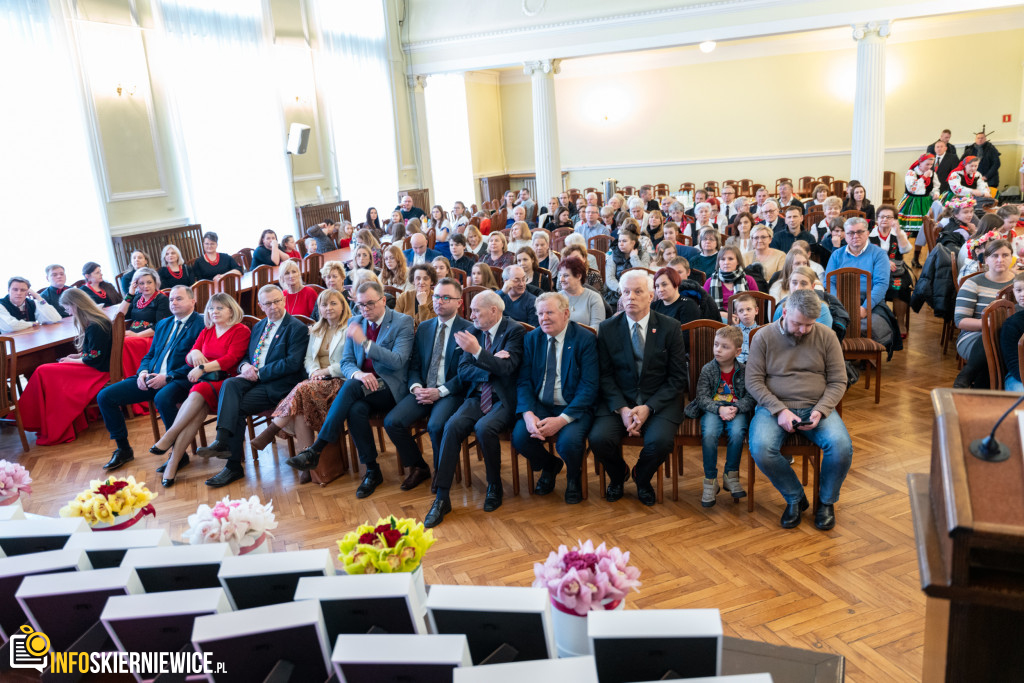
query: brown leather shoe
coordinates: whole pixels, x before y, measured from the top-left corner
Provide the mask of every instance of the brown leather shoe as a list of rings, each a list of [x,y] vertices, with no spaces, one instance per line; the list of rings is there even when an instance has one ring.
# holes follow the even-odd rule
[[[422,467],[411,467],[408,475],[400,485],[400,489],[406,491],[413,489],[423,482],[431,478],[431,474],[428,468]]]

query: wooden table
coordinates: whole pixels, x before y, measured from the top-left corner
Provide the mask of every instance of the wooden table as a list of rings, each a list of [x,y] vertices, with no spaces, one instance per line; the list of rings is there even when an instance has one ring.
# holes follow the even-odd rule
[[[56,323],[46,324],[5,335],[13,339],[18,366],[18,373],[27,377],[39,366],[46,363],[55,362],[60,358],[75,352],[74,341],[76,333],[72,317],[67,317]],[[120,309],[119,304],[102,309],[111,320],[117,315]]]

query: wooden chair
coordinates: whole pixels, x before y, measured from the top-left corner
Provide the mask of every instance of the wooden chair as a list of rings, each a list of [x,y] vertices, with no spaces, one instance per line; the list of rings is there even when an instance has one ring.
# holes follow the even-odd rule
[[[581,191],[577,188],[569,188],[568,193],[570,202],[575,203],[577,199],[581,196]]]
[[[847,187],[847,182],[840,180],[833,180],[831,184],[832,193],[838,197],[842,197],[845,195]]]
[[[24,453],[29,451],[29,445],[18,405],[18,394],[20,390],[18,382],[17,356],[14,345],[14,341],[11,337],[0,336],[0,388],[0,418],[8,418],[13,412],[13,420],[18,431]]]
[[[926,214],[923,218],[922,229],[924,232],[929,253],[934,249],[937,243],[938,232],[936,224],[930,214]]]
[[[433,249],[436,243],[436,230],[433,228],[429,228],[425,233],[427,240],[428,245],[428,249]]]
[[[882,354],[885,350],[884,346],[872,338],[872,306],[870,286],[863,297],[861,293],[861,279],[865,278],[866,282],[870,285],[872,276],[870,272],[854,268],[841,268],[828,273],[826,288],[835,295],[846,309],[851,318],[846,335],[842,342],[844,358],[850,361],[865,361],[874,366],[876,383],[875,390],[875,403],[880,403],[881,366]],[[862,333],[860,308],[862,299],[867,312],[866,323],[866,331]],[[865,388],[870,390],[870,372],[865,372]]]
[[[272,283],[274,274],[274,267],[270,265],[261,265],[252,271],[253,282],[250,292],[250,304],[253,315],[262,320],[265,315],[262,309],[258,304],[258,293],[260,288]]]
[[[234,261],[239,264],[244,270],[248,271],[251,267],[253,250],[250,248],[245,248],[233,254]]]
[[[804,227],[808,229],[818,225],[825,218],[823,210],[819,209],[813,209],[815,210],[808,211],[804,219]]]
[[[227,294],[241,303],[240,297],[241,281],[242,275],[236,271],[230,271],[221,278],[216,285],[217,291]]]
[[[574,233],[574,228],[564,227],[562,228],[558,228],[552,231],[550,236],[551,246],[550,248],[555,251],[561,251],[565,245],[565,237]]]
[[[484,291],[489,291],[486,287],[471,285],[463,288],[462,298],[463,300],[463,315],[468,317],[472,300],[478,294]]]
[[[542,282],[546,277],[548,282],[550,282],[552,287],[552,291],[557,290],[557,284],[553,278],[551,271],[548,269],[538,267],[535,270],[536,282]]]
[[[659,183],[654,186],[654,195],[659,198],[670,195],[670,189],[668,183]]]
[[[291,316],[307,327],[311,326],[316,323],[312,318],[304,315],[294,314],[296,315]]]
[[[595,235],[587,240],[588,249],[598,250],[606,253],[611,247],[613,241],[610,235]]]
[[[793,182],[791,178],[781,177],[783,178],[777,178],[775,185],[775,193],[776,195],[780,194],[778,189],[782,183],[788,183],[792,185]]]
[[[604,275],[607,255],[605,251],[603,251],[596,249],[588,249],[588,253],[594,256],[599,270],[602,275]]]
[[[310,284],[312,285],[307,285],[316,292],[318,297],[324,290],[325,292],[326,288],[327,287],[320,286],[322,285]]]
[[[325,262],[323,254],[315,253],[306,256],[300,264],[302,279],[305,285],[323,285],[324,283],[320,272]]]
[[[717,181],[706,181],[704,184],[704,189],[709,193],[715,196],[720,195],[720,190],[719,185]]]
[[[115,286],[117,290],[123,297],[127,298],[127,294],[122,288],[122,281],[123,277],[134,271],[128,270],[121,273],[118,273],[114,281]]]
[[[952,316],[948,319],[944,319],[943,326],[940,337],[940,343],[943,349],[943,355],[947,354],[949,343],[957,338],[959,334],[959,328],[954,325]],[[985,272],[984,266],[976,272],[960,279],[955,252],[951,259],[952,280],[955,286],[955,291],[954,300],[964,282]],[[959,368],[964,364],[963,359],[958,357]]]
[[[635,186],[630,186],[626,185],[619,188],[619,192],[623,194],[624,197],[628,198],[638,194]]]
[[[766,189],[765,185],[754,183],[756,184],[752,184],[750,188],[751,192],[751,196],[755,195],[758,190],[761,189]]]
[[[1000,290],[998,297],[1000,300],[1004,300],[1014,304],[1016,303],[1016,299],[1013,293],[1013,281]]]
[[[679,187],[679,193],[688,192],[695,192],[695,184],[691,182],[682,182]]]
[[[861,211],[853,210],[846,210],[848,211],[843,211],[840,215],[844,222],[849,219],[854,217],[859,218],[866,218],[866,213]]]
[[[489,266],[496,281],[500,287],[503,283],[503,269],[495,266]]]
[[[798,179],[799,192],[803,195],[809,196],[813,192],[813,188],[816,183],[815,178],[811,176],[803,176]]]
[[[1015,304],[1003,299],[997,299],[984,309],[981,319],[982,337],[989,373],[989,388],[993,390],[1003,390],[1007,370],[1000,343],[1000,331],[1007,318],[1015,313]]]
[[[467,274],[465,271],[458,268],[452,267],[451,270],[451,276],[461,284],[464,288],[466,286],[467,278]]]
[[[697,282],[702,285],[707,280],[707,276],[703,271],[699,269],[691,268],[691,279]]]
[[[752,187],[754,182],[750,179],[740,179],[739,182],[738,192],[739,196],[746,196],[748,197],[753,195]]]
[[[882,195],[883,203],[895,204],[896,173],[889,171],[885,171],[883,174],[883,182]]]
[[[124,380],[123,357],[123,349],[125,337],[126,326],[124,313],[119,312],[111,321],[111,344],[109,374],[108,382],[104,386],[110,386]],[[86,409],[99,408],[94,395]]]
[[[776,302],[772,296],[765,292],[755,291],[751,290],[743,293],[753,296],[758,301],[757,308],[757,325],[765,325],[770,323],[773,319],[776,306]],[[729,298],[728,311],[730,322],[735,313],[734,296]]]
[[[192,285],[192,289],[195,300],[195,309],[201,316],[205,310],[210,298],[216,291],[217,285],[211,280],[198,280]]]
[[[834,179],[834,176],[824,175],[817,178],[817,183],[831,186]]]

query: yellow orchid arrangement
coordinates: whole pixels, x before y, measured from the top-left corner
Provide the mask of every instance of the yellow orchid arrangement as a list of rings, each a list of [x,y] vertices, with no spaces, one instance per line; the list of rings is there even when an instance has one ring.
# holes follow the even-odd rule
[[[90,482],[90,488],[78,495],[59,511],[60,517],[82,517],[92,526],[101,523],[113,524],[117,517],[133,516],[141,509],[146,508],[158,494],[151,492],[142,481],[137,483],[133,475],[126,478],[111,477],[105,480],[94,480]]]
[[[422,523],[410,518],[389,517],[379,519],[374,526],[368,523],[361,525],[338,542],[340,553],[338,558],[344,565],[347,574],[360,574],[413,572],[419,567],[426,552],[435,542],[432,531],[425,529]]]

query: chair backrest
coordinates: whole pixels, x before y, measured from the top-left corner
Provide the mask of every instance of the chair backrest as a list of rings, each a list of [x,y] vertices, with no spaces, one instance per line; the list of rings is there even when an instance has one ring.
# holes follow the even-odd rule
[[[923,217],[922,229],[924,232],[929,252],[930,253],[935,247],[937,243],[937,231],[935,222],[931,215],[927,214]]]
[[[119,312],[111,322],[111,338],[112,336],[110,366],[109,375],[111,384],[118,382],[124,379],[124,370],[122,366],[123,353],[123,349],[126,327],[124,313]]]
[[[829,175],[824,175],[817,178],[817,182],[821,184],[830,185],[834,179],[834,177]]]
[[[517,321],[524,329],[526,334],[527,333],[531,332],[536,328],[533,326],[527,323],[521,321]]]
[[[553,230],[550,235],[551,249],[556,251],[560,251],[564,248],[565,238],[574,232],[574,228],[564,227]]]
[[[841,213],[841,217],[844,221],[850,218],[866,218],[866,213],[861,211],[853,210],[848,210]]]
[[[1005,376],[1007,371],[1000,344],[1000,331],[1007,318],[1015,313],[1015,304],[1002,299],[997,299],[985,308],[981,317],[981,327],[982,337],[989,373],[989,388],[993,390],[1002,390]]]
[[[247,271],[250,269],[252,262],[252,256],[253,250],[250,248],[244,248],[233,254],[234,261]]]
[[[981,267],[977,272],[967,275],[962,278],[958,276],[958,271],[955,257],[952,261],[953,280],[956,284],[956,290],[958,291],[968,279],[981,275],[986,271],[984,267]]]
[[[0,339],[0,416],[5,416],[17,409],[18,402],[17,397],[18,383],[17,356],[14,346],[14,341],[11,337],[3,336]]]
[[[597,334],[597,329],[588,325],[580,323],[577,323],[580,327],[588,331],[596,336]]]
[[[466,286],[467,274],[464,270],[458,268],[452,267],[451,272],[452,277],[460,283],[464,287]]]
[[[323,281],[320,272],[325,261],[323,255],[318,253],[314,253],[306,256],[301,263],[301,271],[303,282],[308,285],[322,285]]]
[[[610,235],[595,235],[587,240],[588,249],[599,250],[606,253],[611,247],[613,241]]]
[[[535,269],[536,280],[539,282],[541,281],[546,277],[551,284],[553,288],[557,289],[556,284],[553,280],[551,270],[539,267]]]
[[[757,306],[757,314],[756,321],[757,325],[766,325],[772,321],[777,303],[769,293],[753,290],[742,292],[755,298]],[[736,296],[732,296],[729,301],[728,308],[729,320],[731,325],[735,312],[735,302]]]
[[[845,195],[846,190],[847,186],[847,182],[842,180],[832,180],[831,185],[832,193],[836,196],[841,197]]]
[[[252,271],[253,282],[253,286],[257,289],[272,282],[274,277],[274,273],[275,267],[270,265],[261,265]]]
[[[115,286],[117,290],[123,297],[127,297],[127,293],[122,289],[122,280],[124,276],[133,271],[128,270],[121,273],[118,273],[114,281]]]
[[[385,294],[391,294],[396,297],[400,295],[404,290],[390,285],[385,285],[384,290]]]
[[[714,358],[714,338],[717,330],[725,326],[723,322],[701,319],[680,325],[683,335],[688,337],[689,356],[687,368],[688,388],[689,399],[693,399],[701,369]]]
[[[436,241],[436,230],[432,227],[426,231],[427,242],[429,249],[433,249],[435,245]]]
[[[846,338],[871,337],[871,328],[872,322],[870,313],[872,305],[870,287],[872,275],[867,271],[854,268],[841,268],[828,273],[826,289],[837,297],[850,316],[850,322],[847,328]],[[861,312],[862,289],[861,282],[863,278],[867,284],[867,290],[864,294],[864,307],[868,311],[865,335],[861,331]]]
[[[790,178],[782,177],[777,179],[775,185],[775,194],[778,194],[778,190],[779,186],[783,183],[788,183],[792,185],[792,179]]]
[[[620,279],[627,273],[631,271],[639,271],[649,275],[653,278],[657,271],[649,268],[639,267],[632,267],[623,270],[619,278]]]
[[[693,192],[695,189],[695,184],[691,182],[682,182],[679,187],[679,193],[690,191],[688,192]]]
[[[606,253],[607,252],[596,249],[588,249],[588,253],[594,256],[599,270],[602,274],[602,276],[605,271],[606,259],[607,258]]]
[[[1014,282],[1011,282],[999,291],[998,297],[999,299],[1008,301],[1011,303],[1016,304],[1016,299],[1013,292],[1013,286]]]
[[[242,323],[246,325],[251,331],[259,321],[259,318],[249,315],[244,315],[242,319]]]
[[[218,291],[225,293],[237,300],[239,299],[239,291],[241,287],[241,274],[236,271],[231,271],[221,277],[217,285]]]
[[[670,189],[668,183],[659,183],[654,186],[654,195],[659,198],[666,196],[670,194]]]
[[[468,319],[470,314],[470,307],[473,299],[480,293],[487,290],[486,287],[471,285],[463,288],[462,298],[463,302],[463,310],[462,315]]]
[[[824,212],[818,207],[807,212],[803,222],[804,227],[809,230],[819,224],[824,218]]]
[[[313,325],[315,321],[311,318],[307,316],[297,314],[292,316],[300,322],[308,327]]]
[[[802,176],[798,180],[799,191],[805,194],[810,194],[813,190],[815,183],[815,178],[811,176]]]
[[[504,281],[503,278],[503,269],[495,266],[489,266],[496,281],[500,288]]]
[[[192,288],[195,300],[195,310],[201,314],[204,312],[208,302],[211,297],[216,290],[216,284],[211,280],[204,279],[193,283]],[[234,274],[238,275],[236,270]]]
[[[691,279],[697,282],[702,285],[706,282],[707,276],[705,272],[699,269],[691,268],[690,272],[691,274]]]

